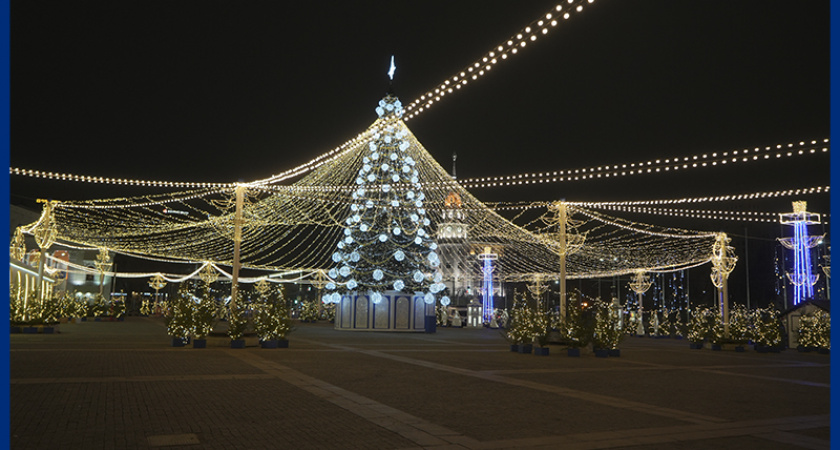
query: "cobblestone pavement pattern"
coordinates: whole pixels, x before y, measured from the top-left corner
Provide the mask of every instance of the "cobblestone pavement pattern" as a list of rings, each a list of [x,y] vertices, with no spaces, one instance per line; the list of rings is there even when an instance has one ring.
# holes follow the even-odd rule
[[[13,449],[363,449],[672,449],[826,449],[830,447],[830,360],[826,355],[788,350],[779,353],[691,350],[685,340],[627,337],[622,344],[621,357],[599,358],[585,348],[579,358],[567,356],[564,348],[552,345],[548,356],[514,353],[497,330],[439,328],[435,334],[340,332],[327,323],[298,324],[287,349],[259,349],[255,337],[247,337],[245,349],[231,349],[224,335],[209,338],[206,349],[173,348],[160,318],[129,317],[125,322],[88,322],[61,325],[59,334],[12,334],[10,352],[10,436]]]

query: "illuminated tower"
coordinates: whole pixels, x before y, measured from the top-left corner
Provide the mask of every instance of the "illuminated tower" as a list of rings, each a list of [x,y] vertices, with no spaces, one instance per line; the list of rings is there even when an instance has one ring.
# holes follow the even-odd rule
[[[810,249],[821,243],[824,235],[812,236],[808,235],[807,225],[821,224],[820,215],[805,211],[808,204],[804,201],[793,202],[793,213],[780,214],[780,224],[793,226],[793,237],[779,238],[779,242],[787,249],[793,250],[793,270],[786,275],[794,287],[793,306],[803,301],[814,297],[814,287],[820,275],[813,273]]]
[[[468,227],[465,222],[466,214],[463,209],[461,197],[456,192],[450,192],[444,200],[444,207],[443,216],[437,231],[437,242],[439,246],[444,279],[450,289],[449,295],[460,295],[466,280],[464,272],[469,265],[465,264],[461,256],[465,253],[466,240],[468,235]]]
[[[477,256],[483,262],[482,269],[483,276],[482,295],[482,316],[485,323],[489,323],[492,319],[493,311],[494,307],[493,302],[493,270],[494,272],[493,262],[498,258],[498,254],[492,253],[491,247],[485,247],[484,252]]]

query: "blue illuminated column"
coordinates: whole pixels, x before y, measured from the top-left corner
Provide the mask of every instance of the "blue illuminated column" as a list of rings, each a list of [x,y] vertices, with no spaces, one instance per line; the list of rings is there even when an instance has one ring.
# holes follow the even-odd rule
[[[493,261],[498,259],[498,255],[491,252],[491,248],[486,246],[483,253],[478,255],[479,259],[483,261],[483,265],[482,270],[483,274],[482,313],[483,321],[488,323],[492,320],[493,310],[493,280],[492,282],[494,268],[493,265]]]
[[[821,223],[820,216],[806,211],[807,203],[803,201],[793,202],[793,213],[780,214],[780,224],[793,226],[793,237],[779,238],[779,242],[785,247],[793,251],[793,270],[786,275],[794,287],[793,306],[803,301],[814,297],[814,287],[820,275],[813,273],[810,249],[821,243],[824,235],[809,236],[807,226]]]

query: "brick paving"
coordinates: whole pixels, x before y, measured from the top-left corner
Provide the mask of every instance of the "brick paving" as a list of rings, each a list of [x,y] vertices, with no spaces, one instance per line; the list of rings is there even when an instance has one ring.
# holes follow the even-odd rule
[[[288,349],[260,349],[254,336],[246,338],[246,349],[230,349],[224,336],[210,337],[207,349],[173,348],[160,318],[129,317],[125,322],[87,322],[61,325],[59,334],[12,334],[10,346],[10,441],[13,449],[69,448],[74,449],[409,449],[414,448],[505,449],[512,448],[557,449],[830,449],[830,356],[787,350],[777,354],[689,349],[686,341],[627,337],[619,358],[597,358],[585,348],[580,358],[566,357],[563,347],[551,346],[549,357],[513,353],[496,329],[439,329],[435,334],[340,332],[325,323],[298,324]]]

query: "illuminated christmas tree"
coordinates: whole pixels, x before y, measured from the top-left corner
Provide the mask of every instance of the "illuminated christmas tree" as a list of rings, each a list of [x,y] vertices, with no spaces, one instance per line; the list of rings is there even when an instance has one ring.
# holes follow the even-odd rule
[[[430,224],[424,205],[425,198],[415,160],[406,152],[411,144],[407,137],[409,132],[402,120],[403,109],[400,101],[390,93],[380,101],[376,110],[379,118],[356,178],[352,196],[351,215],[346,218],[343,236],[332,256],[335,266],[327,273],[331,281],[326,284],[325,302],[339,303],[342,295],[353,293],[369,294],[372,303],[378,304],[387,290],[411,294],[420,293],[428,305],[435,302],[436,294],[444,289],[437,246],[429,232]]]

